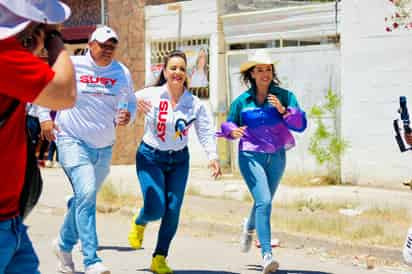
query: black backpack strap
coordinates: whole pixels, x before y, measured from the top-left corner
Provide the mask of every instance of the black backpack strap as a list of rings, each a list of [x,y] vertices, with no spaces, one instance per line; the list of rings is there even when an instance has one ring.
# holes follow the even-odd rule
[[[20,102],[17,100],[13,100],[13,101],[9,107],[4,113],[0,114],[0,129],[3,125],[11,115],[16,109]]]

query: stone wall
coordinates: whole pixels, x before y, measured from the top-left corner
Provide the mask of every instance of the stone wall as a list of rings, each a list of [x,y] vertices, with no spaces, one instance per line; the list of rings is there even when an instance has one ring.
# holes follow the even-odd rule
[[[119,47],[116,54],[116,59],[120,61],[128,67],[131,73],[134,83],[135,91],[144,87],[145,64],[145,46],[144,41],[145,33],[144,10],[144,0],[108,0],[107,4],[108,20],[107,24],[111,27],[118,33],[120,40]],[[143,121],[142,117],[138,117],[132,126],[118,128],[117,133],[117,138],[113,153],[113,164],[131,164],[135,162],[135,154],[137,146],[140,142],[143,131]]]
[[[74,26],[82,26],[95,25],[100,23],[100,11],[101,9],[100,4],[100,0],[62,0],[70,6],[72,13],[68,21],[65,22],[65,26],[71,27]]]

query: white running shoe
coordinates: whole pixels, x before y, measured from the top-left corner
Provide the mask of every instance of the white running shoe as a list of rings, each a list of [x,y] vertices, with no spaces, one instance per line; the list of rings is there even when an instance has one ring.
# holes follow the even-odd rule
[[[279,263],[276,261],[274,259],[271,253],[266,253],[263,258],[263,274],[267,274],[276,272],[279,267]]]
[[[241,234],[240,241],[241,252],[245,253],[250,251],[253,240],[253,237],[254,231],[252,231],[248,230],[248,219],[245,218],[242,224],[242,230]]]
[[[100,262],[98,262],[96,263],[91,265],[86,268],[85,273],[86,274],[109,274],[111,273],[109,269],[104,265]]]
[[[71,253],[62,251],[59,246],[58,240],[56,239],[55,239],[52,244],[53,251],[56,256],[58,260],[58,266],[57,270],[61,273],[68,274],[73,274],[75,273],[75,269],[74,264]]]
[[[407,265],[412,266],[412,227],[410,227],[407,234],[403,248],[403,253],[402,251],[404,261]]]

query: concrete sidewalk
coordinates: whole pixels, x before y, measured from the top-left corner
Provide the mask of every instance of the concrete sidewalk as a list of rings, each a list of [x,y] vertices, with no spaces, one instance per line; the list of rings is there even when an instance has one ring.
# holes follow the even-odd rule
[[[292,187],[280,184],[274,200],[278,203],[287,203],[299,200],[306,200],[310,199],[325,202],[346,202],[354,204],[363,209],[372,208],[404,208],[412,211],[412,191],[405,187],[405,189],[391,189],[375,188],[363,186],[331,186],[309,187]],[[235,178],[228,176],[218,180],[212,180],[207,169],[197,168],[192,168],[188,185],[188,190],[200,194],[198,195],[220,198],[229,198],[237,200],[244,200],[249,194],[245,182],[240,178]],[[135,166],[112,166],[110,175],[108,180],[115,184],[122,193],[133,193],[140,196],[139,186],[135,170]]]
[[[332,202],[336,203],[345,202],[356,205],[359,209],[378,208],[387,208],[406,209],[412,213],[412,191],[405,187],[405,190],[374,188],[363,186],[331,186],[309,187],[291,187],[280,184],[275,199],[276,203],[290,203],[296,201],[307,200],[311,199],[316,201],[325,202]],[[203,196],[239,200],[244,200],[249,194],[245,184],[241,178],[235,178],[226,176],[222,179],[216,180],[211,179],[207,169],[195,168],[192,167],[187,190]],[[124,193],[141,196],[134,165],[119,165],[117,166],[112,166],[110,174],[106,182],[112,183],[120,193]],[[61,168],[46,168],[41,171],[48,180],[57,181],[67,180]],[[60,184],[67,188],[69,184]],[[45,182],[46,187],[49,182]]]

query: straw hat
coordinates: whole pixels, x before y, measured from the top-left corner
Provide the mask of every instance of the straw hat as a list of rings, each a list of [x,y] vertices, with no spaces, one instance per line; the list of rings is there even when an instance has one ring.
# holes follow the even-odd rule
[[[31,21],[48,24],[56,24],[61,23],[67,19],[70,16],[71,12],[70,8],[65,4],[56,0],[0,0],[0,39],[5,39],[14,35],[22,31],[29,25]]]
[[[244,63],[240,66],[240,72],[242,73],[259,64],[277,65],[278,61],[273,61],[273,60],[266,50],[256,50],[254,54],[248,56],[248,61]]]

